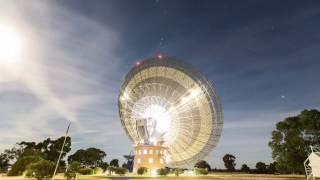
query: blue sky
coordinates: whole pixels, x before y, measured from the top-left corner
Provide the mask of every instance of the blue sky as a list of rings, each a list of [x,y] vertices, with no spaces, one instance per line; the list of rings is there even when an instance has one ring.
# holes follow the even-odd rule
[[[107,159],[118,158],[123,160],[122,155],[129,153],[132,147],[121,126],[117,106],[117,97],[120,85],[124,77],[137,60],[141,60],[162,53],[186,61],[202,72],[213,82],[222,102],[224,113],[224,127],[222,137],[218,145],[206,159],[214,167],[223,167],[222,156],[226,153],[235,154],[238,167],[245,162],[252,168],[257,161],[272,162],[271,151],[267,144],[276,123],[286,117],[297,114],[305,108],[320,108],[320,70],[320,33],[320,3],[316,1],[200,1],[165,0],[135,1],[35,1],[29,2],[13,0],[0,2],[0,23],[12,26],[23,39],[23,57],[19,76],[4,78],[4,74],[0,70],[0,150],[11,147],[18,141],[29,140],[39,141],[49,136],[53,138],[62,135],[67,125],[66,119],[72,119],[71,135],[73,142],[73,151],[80,148],[99,147],[108,153]]]

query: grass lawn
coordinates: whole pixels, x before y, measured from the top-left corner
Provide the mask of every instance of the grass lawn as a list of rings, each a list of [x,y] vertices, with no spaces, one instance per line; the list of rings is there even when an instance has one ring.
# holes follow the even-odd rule
[[[229,180],[303,180],[305,179],[303,175],[275,175],[253,174],[240,174],[220,173],[215,173],[205,176],[196,176],[192,177],[188,176],[188,177],[184,176],[174,177],[176,176],[158,177],[154,177],[126,176],[111,176],[113,177],[101,175],[101,176],[94,175],[90,176],[79,176],[79,180],[93,180],[114,179],[124,180],[145,179],[145,180],[152,179],[169,179],[176,180],[174,179],[193,180],[200,179],[207,180],[205,179],[220,180],[224,180],[222,179]],[[7,180],[24,179],[28,179],[33,180],[33,178],[13,177],[0,177],[1,180]],[[55,178],[57,180],[62,180],[65,178],[64,177],[60,175]]]

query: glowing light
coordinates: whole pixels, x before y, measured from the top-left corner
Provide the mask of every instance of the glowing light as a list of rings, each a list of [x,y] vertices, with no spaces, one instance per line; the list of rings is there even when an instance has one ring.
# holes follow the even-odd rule
[[[149,158],[149,164],[152,164],[153,162],[153,158]]]
[[[157,175],[157,171],[158,170],[154,169],[152,170],[151,171],[151,175],[152,177],[156,177],[158,174]]]
[[[144,111],[144,112],[143,116],[146,118],[151,118],[156,121],[156,130],[161,133],[166,132],[169,130],[171,122],[171,118],[169,112],[163,107],[159,105],[155,104],[154,104],[150,106]]]
[[[158,57],[158,59],[162,59],[163,57],[164,56],[160,54],[156,57]]]
[[[0,62],[3,63],[16,63],[20,60],[19,56],[21,55],[22,45],[21,38],[17,32],[15,30],[8,26],[0,25]]]
[[[157,144],[157,139],[153,137],[152,137],[149,139],[151,143],[156,144]]]
[[[128,100],[130,99],[128,94],[127,93],[123,93],[123,95],[119,98],[123,101]]]
[[[171,162],[171,158],[168,154],[166,157],[165,155],[165,161],[166,163],[170,163]]]
[[[137,66],[138,66],[142,63],[139,61],[138,61],[134,64]]]
[[[184,174],[187,176],[195,176],[195,172],[192,170],[187,170],[189,171],[185,171]]]
[[[200,93],[201,91],[198,89],[191,89],[190,91],[189,89],[189,94],[185,96],[181,97],[181,102],[182,104],[186,103],[192,99],[197,97]]]
[[[0,81],[6,81],[16,79],[21,73],[21,64],[20,62],[22,58],[21,59],[22,49],[22,39],[18,33],[12,28],[9,26],[4,25],[0,25],[0,77]]]

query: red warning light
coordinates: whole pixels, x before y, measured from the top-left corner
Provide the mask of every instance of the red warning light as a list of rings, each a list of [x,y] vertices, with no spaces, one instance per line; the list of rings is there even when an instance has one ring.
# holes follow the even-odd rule
[[[159,54],[157,57],[159,58],[157,59],[161,59],[159,60],[163,59],[163,55]]]

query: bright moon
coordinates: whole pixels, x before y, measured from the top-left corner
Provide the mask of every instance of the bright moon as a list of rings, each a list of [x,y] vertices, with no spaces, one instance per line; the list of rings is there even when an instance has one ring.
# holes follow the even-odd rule
[[[20,76],[21,72],[21,62],[20,62],[22,58],[22,39],[21,34],[18,33],[13,27],[6,25],[0,25],[0,82],[7,81],[15,80],[16,79]]]
[[[19,61],[20,61],[21,50],[22,46],[21,38],[17,32],[12,28],[8,26],[0,25],[0,63],[15,63]]]

